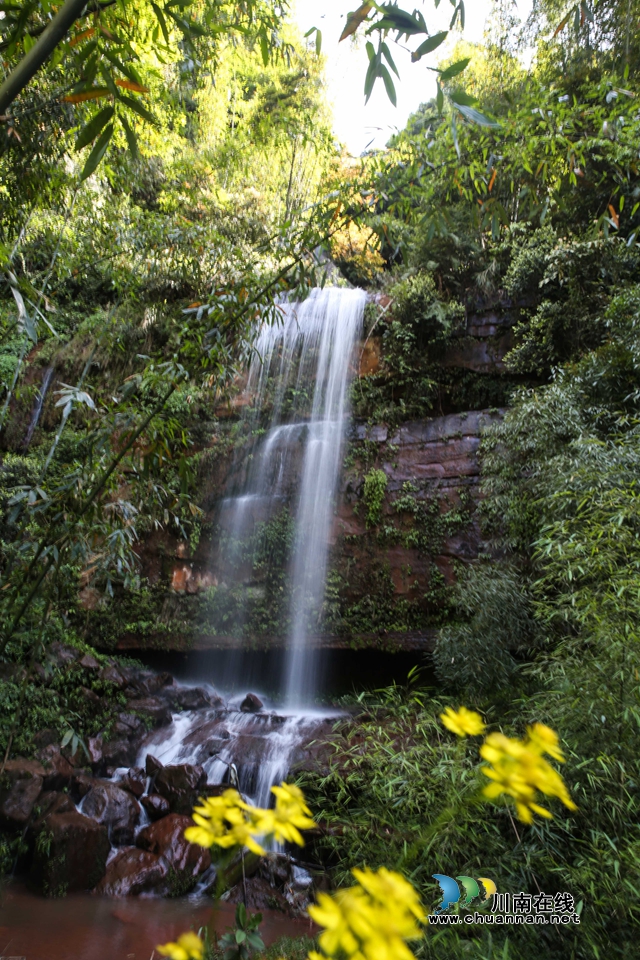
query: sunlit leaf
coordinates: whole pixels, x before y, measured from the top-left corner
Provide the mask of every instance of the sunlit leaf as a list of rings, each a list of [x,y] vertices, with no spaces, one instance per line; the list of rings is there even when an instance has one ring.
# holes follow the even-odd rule
[[[134,92],[145,93],[149,93],[149,88],[141,85],[139,83],[129,80],[117,79],[115,82],[117,86]]]
[[[455,104],[456,108],[465,116],[465,118],[478,125],[493,128],[499,128],[500,124],[486,116],[473,107],[460,104]]]
[[[95,33],[95,28],[91,28],[87,29],[71,38],[69,42],[69,47],[74,47],[83,40],[92,37]]]
[[[62,99],[63,101],[71,103],[78,103],[106,97],[111,95],[110,91],[104,87],[95,88],[77,93],[65,95]]]
[[[400,76],[392,57],[387,44],[384,41],[380,46],[381,51],[388,63],[391,68],[398,78]]]
[[[168,47],[169,44],[169,35],[166,20],[162,11],[156,3],[151,0],[151,5],[156,15],[159,24],[162,31],[165,42]]]
[[[347,23],[339,39],[339,43],[353,34],[354,34],[360,25],[366,18],[371,10],[373,5],[370,3],[364,3],[355,11],[349,13],[347,17]]]

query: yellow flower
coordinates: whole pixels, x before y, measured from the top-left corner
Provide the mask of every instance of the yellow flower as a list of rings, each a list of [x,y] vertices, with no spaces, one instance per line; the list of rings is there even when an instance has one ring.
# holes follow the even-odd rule
[[[196,826],[187,828],[184,834],[187,840],[204,847],[219,846],[223,848],[229,848],[237,846],[246,846],[252,851],[260,855],[266,851],[256,840],[254,835],[259,835],[250,812],[254,809],[244,802],[237,790],[228,789],[221,796],[206,798],[195,808],[192,816]]]
[[[221,796],[203,799],[192,814],[195,826],[187,828],[184,835],[187,840],[204,847],[218,846],[224,848],[243,846],[261,856],[265,851],[258,838],[272,836],[279,842],[290,841],[302,846],[304,842],[299,830],[314,827],[314,822],[311,817],[302,792],[297,786],[283,783],[278,787],[271,788],[276,797],[275,809],[265,809],[253,807],[245,802],[237,790],[231,789],[225,791]]]
[[[258,827],[261,834],[275,837],[276,841],[281,843],[287,841],[303,846],[304,842],[299,830],[312,828],[316,825],[311,817],[311,812],[305,802],[303,792],[296,786],[283,783],[279,786],[275,786],[270,789],[276,798],[275,810],[259,811]]]
[[[527,728],[528,739],[531,744],[539,749],[539,753],[547,753],[555,759],[563,763],[565,759],[560,747],[557,734],[549,727],[540,723],[536,723],[531,727]]]
[[[415,960],[405,941],[422,936],[417,921],[425,921],[425,914],[416,891],[401,875],[382,868],[376,872],[365,868],[352,870],[358,885],[337,892],[334,896],[319,893],[318,904],[309,908],[309,915],[324,929],[318,940],[322,953],[310,955],[309,960],[325,960],[338,954],[344,954],[351,960]]]
[[[447,707],[444,712],[440,714],[440,718],[444,726],[459,737],[463,737],[469,735],[477,735],[483,733],[485,729],[485,725],[481,717],[477,712],[469,710],[463,706],[456,712],[451,707]]]
[[[491,765],[482,767],[482,773],[493,781],[482,790],[487,799],[495,799],[504,794],[511,797],[515,803],[517,815],[522,822],[532,823],[534,813],[550,819],[553,814],[535,801],[538,793],[557,797],[569,810],[577,809],[560,774],[544,758],[541,753],[546,752],[557,758],[562,756],[555,733],[543,725],[537,724],[528,730],[529,737],[523,741],[497,733],[489,734],[480,750],[480,755]]]
[[[204,948],[202,940],[195,934],[191,932],[187,932],[179,937],[177,942],[170,942],[166,944],[157,946],[157,950],[162,956],[166,956],[173,960],[202,960]]]

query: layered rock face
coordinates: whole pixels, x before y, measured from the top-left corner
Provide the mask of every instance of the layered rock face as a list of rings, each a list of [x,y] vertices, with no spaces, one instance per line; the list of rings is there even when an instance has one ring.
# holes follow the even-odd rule
[[[342,475],[330,538],[331,557],[323,615],[311,631],[311,644],[322,647],[378,647],[390,649],[429,649],[447,588],[454,581],[456,564],[473,561],[483,546],[476,510],[480,496],[478,452],[483,431],[503,415],[500,407],[447,412],[392,427],[354,422],[348,432]],[[207,515],[200,542],[192,552],[184,542],[154,534],[141,548],[142,571],[151,588],[153,613],[138,614],[134,603],[123,629],[105,628],[106,644],[122,649],[217,650],[240,648],[268,649],[286,644],[289,611],[286,597],[289,592],[287,551],[291,543],[291,518],[296,500],[296,454],[288,450],[287,476],[277,478],[283,492],[281,516],[264,521],[260,503],[250,505],[265,548],[255,540],[242,545],[242,560],[231,573],[221,550],[226,535],[219,524],[231,478],[238,479],[244,469],[241,445],[227,443],[225,433],[241,414],[246,398],[226,410],[220,434],[212,439],[210,465],[201,482],[201,500]],[[476,377],[475,383],[497,382],[505,375],[503,358],[511,345],[512,314],[504,308],[466,316],[466,324],[438,357],[439,369]],[[360,377],[376,375],[382,361],[382,340],[374,335],[358,346]],[[384,473],[384,490],[374,522],[366,499],[366,479],[372,470]]]

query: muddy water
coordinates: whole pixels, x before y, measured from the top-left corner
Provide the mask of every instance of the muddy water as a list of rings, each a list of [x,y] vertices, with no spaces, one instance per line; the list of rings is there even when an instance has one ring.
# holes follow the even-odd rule
[[[33,895],[20,886],[12,884],[3,888],[0,897],[0,957],[30,960],[151,960],[156,945],[172,940],[189,928],[208,927],[211,933],[221,934],[233,924],[235,906],[224,903],[212,906],[212,900],[131,898],[124,900],[111,900],[85,894],[70,895],[63,899],[49,900]],[[281,912],[265,910],[261,931],[267,946],[282,936],[296,937],[313,934],[310,921],[288,919]],[[161,960],[156,952],[153,960]]]

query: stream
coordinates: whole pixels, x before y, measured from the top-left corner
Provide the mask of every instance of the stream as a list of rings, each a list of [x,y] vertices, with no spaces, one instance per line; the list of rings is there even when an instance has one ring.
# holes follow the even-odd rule
[[[137,897],[119,901],[85,894],[71,894],[61,899],[45,899],[29,892],[22,885],[10,884],[3,889],[0,907],[0,955],[7,960],[128,960],[151,960],[158,945],[175,939],[187,929],[205,927],[219,935],[234,924],[235,905],[217,902],[214,907],[210,898],[198,897],[167,899]],[[283,936],[297,937],[314,934],[310,920],[289,919],[280,911],[265,909],[260,931],[267,946]],[[153,960],[161,960],[156,952]]]

